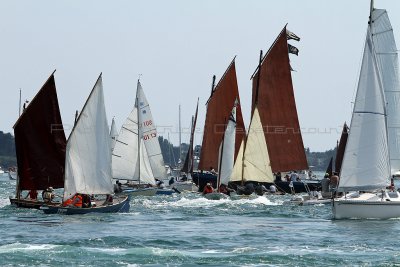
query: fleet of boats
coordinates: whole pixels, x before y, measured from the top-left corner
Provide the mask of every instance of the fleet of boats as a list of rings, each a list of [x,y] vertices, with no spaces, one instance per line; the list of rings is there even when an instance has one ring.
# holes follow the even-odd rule
[[[198,103],[191,123],[190,144],[178,176],[172,178],[167,174],[156,127],[149,104],[139,79],[132,110],[118,132],[113,118],[109,129],[104,103],[102,75],[98,78],[67,140],[63,129],[53,72],[45,83],[20,116],[14,126],[14,132],[18,167],[16,176],[9,179],[16,179],[16,195],[10,198],[10,202],[18,207],[39,208],[45,213],[82,214],[93,212],[125,212],[129,210],[130,197],[141,196],[168,195],[185,191],[203,192],[204,187],[212,185],[213,192],[204,191],[204,197],[211,199],[227,198],[233,190],[236,196],[254,194],[253,186],[261,187],[261,194],[265,192],[309,193],[305,195],[296,195],[287,203],[308,205],[332,203],[332,211],[334,219],[353,218],[389,218],[400,217],[400,194],[392,188],[387,189],[390,178],[400,175],[400,85],[398,69],[398,55],[392,28],[386,10],[375,9],[372,2],[358,86],[350,127],[345,122],[335,157],[331,159],[326,172],[327,176],[340,175],[339,185],[329,192],[315,193],[322,188],[320,181],[306,177],[309,169],[303,143],[294,95],[289,54],[298,54],[298,49],[290,44],[289,40],[300,41],[299,37],[289,31],[285,25],[265,55],[261,50],[258,65],[251,78],[252,86],[251,119],[247,132],[243,119],[236,75],[235,58],[231,61],[223,75],[216,85],[214,75],[210,96],[206,103],[207,107],[199,164],[195,171],[194,138],[198,112]],[[23,196],[21,192],[44,191],[49,188],[63,190],[62,199],[58,202],[41,200]],[[67,205],[78,196],[89,198],[86,206]]]

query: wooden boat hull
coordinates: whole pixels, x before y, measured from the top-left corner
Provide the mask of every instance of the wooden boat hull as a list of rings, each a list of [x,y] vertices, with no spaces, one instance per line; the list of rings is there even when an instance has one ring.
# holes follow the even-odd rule
[[[41,201],[26,199],[20,199],[9,197],[11,205],[14,205],[18,207],[25,208],[33,208],[38,209],[42,206],[47,204],[48,206],[48,203]],[[55,203],[50,204],[53,205],[58,205],[62,203],[57,202]]]
[[[155,196],[157,192],[158,188],[137,188],[139,189],[133,188],[124,188],[122,192],[122,194],[126,194],[130,196]]]
[[[383,219],[396,218],[400,217],[400,201],[398,200],[392,201],[384,199],[372,200],[365,200],[345,199],[341,198],[333,201],[333,205],[332,210],[334,219],[348,219],[352,218],[361,219]]]
[[[44,205],[39,208],[46,214],[55,214],[74,215],[78,214],[99,213],[106,213],[129,212],[130,204],[129,205],[130,197],[126,196],[113,201],[117,203],[110,205],[101,206],[86,208],[66,207],[58,206],[54,206]]]
[[[210,193],[203,195],[203,196],[209,200],[216,200],[227,199],[229,196],[225,194],[216,192],[212,192],[214,193]]]

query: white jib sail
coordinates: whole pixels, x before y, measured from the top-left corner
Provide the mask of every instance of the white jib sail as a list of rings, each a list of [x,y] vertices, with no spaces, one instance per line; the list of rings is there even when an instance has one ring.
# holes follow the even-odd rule
[[[163,179],[167,176],[166,173],[163,157],[161,151],[156,128],[151,112],[149,104],[146,98],[140,82],[138,80],[137,88],[137,92],[139,119],[139,135],[143,138],[149,160],[154,177],[154,178]]]
[[[360,75],[349,135],[344,155],[339,186],[339,191],[362,190],[368,190],[384,188],[390,175],[389,157],[385,117],[385,112],[383,90],[376,62],[374,45],[369,27],[368,29]]]
[[[243,160],[244,141],[243,139],[242,141],[236,159],[230,179],[230,181],[242,181]]]
[[[219,172],[219,183],[227,185],[230,180],[230,177],[232,173],[234,165],[235,144],[236,126],[236,107],[234,107],[231,113],[227,126],[225,130],[223,142],[221,144],[220,154],[222,150],[222,155],[223,156],[219,155],[219,164],[218,168]]]
[[[76,193],[89,194],[113,194],[113,189],[111,171],[111,148],[108,125],[105,111],[102,79],[100,75],[97,81],[71,133],[67,143],[66,152],[64,201],[72,196]]]
[[[115,146],[116,140],[116,139],[118,135],[118,133],[116,127],[114,117],[112,120],[110,133],[111,143],[111,150],[112,152]]]
[[[391,174],[400,171],[400,91],[398,54],[392,27],[386,10],[378,9],[374,9],[372,13],[372,24],[371,22],[372,37],[381,78],[385,95],[386,104],[388,140],[389,154],[391,170]]]

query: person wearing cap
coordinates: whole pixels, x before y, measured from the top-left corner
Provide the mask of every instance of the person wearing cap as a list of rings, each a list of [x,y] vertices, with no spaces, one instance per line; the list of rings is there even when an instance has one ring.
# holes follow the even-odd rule
[[[213,186],[212,188],[211,183],[207,183],[205,187],[204,188],[203,192],[204,196],[206,194],[213,193],[214,191]]]
[[[42,197],[44,201],[44,202],[51,203],[55,196],[53,192],[54,191],[53,187],[48,187],[47,189],[42,192]]]

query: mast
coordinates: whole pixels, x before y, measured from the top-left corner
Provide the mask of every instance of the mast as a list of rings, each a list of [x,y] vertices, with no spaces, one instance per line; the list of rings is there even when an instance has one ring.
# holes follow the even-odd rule
[[[371,28],[372,17],[372,13],[374,9],[374,0],[371,0],[370,5],[370,9],[369,24]]]
[[[181,106],[179,103],[179,161],[177,162],[181,162],[182,148],[181,143],[182,145],[181,136]]]
[[[259,61],[258,69],[259,71],[257,77],[257,83],[255,97],[255,105],[253,106],[256,106],[258,102],[259,89],[260,81],[260,77],[261,65],[263,56],[263,52],[264,51],[260,50],[260,54]]]
[[[138,149],[137,157],[138,161],[138,181],[140,186],[140,175],[141,177],[140,168],[141,167],[140,160],[140,140],[141,142],[140,129],[141,127],[139,117],[140,110],[139,109],[138,88],[136,94],[136,101],[137,113],[138,131],[137,139]],[[140,79],[138,79],[138,83],[137,88],[139,85]]]
[[[21,87],[19,90],[19,118],[21,114]]]

